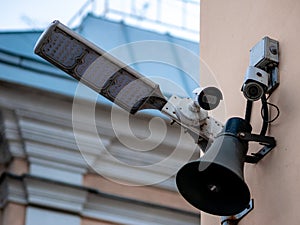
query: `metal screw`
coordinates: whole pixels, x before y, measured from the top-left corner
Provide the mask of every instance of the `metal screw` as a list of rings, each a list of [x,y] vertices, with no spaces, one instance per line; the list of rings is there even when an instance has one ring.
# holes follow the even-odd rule
[[[246,134],[242,132],[237,135],[242,138],[243,138],[247,135]]]
[[[269,51],[270,49],[270,51],[273,55],[277,55],[278,53],[277,48],[274,46],[270,46]]]
[[[208,187],[208,189],[212,192],[216,193],[219,192],[219,188],[215,185],[213,184],[209,184]]]

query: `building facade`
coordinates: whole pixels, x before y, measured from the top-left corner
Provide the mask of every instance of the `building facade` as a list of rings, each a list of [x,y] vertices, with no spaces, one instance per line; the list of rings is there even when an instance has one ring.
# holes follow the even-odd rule
[[[133,144],[138,141],[122,126],[113,127],[112,123],[112,105],[103,99],[97,101],[94,108],[90,108],[91,100],[83,95],[79,97],[80,117],[77,123],[81,124],[75,134],[80,136],[81,148],[78,148],[77,138],[74,134],[74,95],[76,94],[77,82],[33,54],[34,44],[42,32],[0,32],[0,95],[1,173],[0,185],[1,209],[0,225],[35,225],[39,224],[50,225],[70,224],[75,225],[98,225],[121,224],[135,225],[174,224],[182,225],[199,224],[200,218],[199,212],[191,207],[177,192],[174,180],[175,172],[186,162],[186,154],[190,158],[198,158],[199,150],[192,139],[177,126],[171,124],[167,118],[154,112],[139,113],[130,122],[130,128],[140,140],[147,139],[149,132],[155,133],[156,138],[147,141],[143,147],[154,146],[150,151],[136,151],[121,142],[116,133]],[[198,44],[164,34],[159,34],[134,28],[122,23],[118,23],[88,15],[77,29],[79,33],[107,50],[132,42],[151,41],[167,42],[183,46],[198,55]],[[185,75],[181,71],[166,67],[160,67],[167,74],[164,79],[171,79],[182,86],[188,93],[194,86],[193,78],[186,82]],[[113,116],[116,121],[128,121],[128,114],[119,108],[113,108]],[[87,116],[89,110],[95,110],[95,126],[98,132],[96,136],[92,131]],[[140,72],[144,74],[152,67],[139,65]],[[104,154],[110,154],[120,162],[106,160]],[[165,164],[158,163],[172,156],[172,160]],[[170,94],[171,88],[165,85],[166,95]],[[152,120],[153,117],[160,118],[158,123]],[[173,156],[174,149],[181,153]],[[162,135],[163,141],[156,143]],[[161,122],[166,129],[161,129]],[[176,53],[169,56],[177,57]]]
[[[300,121],[298,111],[300,105],[297,96],[299,89],[299,82],[297,53],[300,47],[298,40],[300,29],[299,19],[300,15],[300,2],[295,0],[281,1],[277,0],[273,1],[269,0],[240,1],[232,0],[227,1],[217,0],[203,0],[201,4],[201,30],[200,34],[201,46],[201,58],[210,66],[217,78],[223,92],[227,111],[227,117],[238,116],[243,118],[245,110],[245,98],[240,90],[249,61],[249,50],[259,41],[266,36],[279,41],[279,61],[280,85],[270,98],[270,102],[278,106],[280,110],[280,117],[269,127],[268,134],[275,137],[278,143],[275,149],[256,165],[245,164],[245,180],[251,190],[251,196],[254,200],[254,209],[238,223],[242,225],[257,225],[268,224],[272,225],[287,224],[294,225],[299,224],[299,216],[298,212],[300,207],[299,194],[299,163],[298,138]],[[255,133],[259,132],[261,126],[260,103],[254,103],[251,122]],[[205,225],[220,224],[220,217],[201,213],[201,224]],[[277,114],[275,109],[270,107],[272,119]],[[257,151],[257,147],[251,145],[249,151],[253,152]]]

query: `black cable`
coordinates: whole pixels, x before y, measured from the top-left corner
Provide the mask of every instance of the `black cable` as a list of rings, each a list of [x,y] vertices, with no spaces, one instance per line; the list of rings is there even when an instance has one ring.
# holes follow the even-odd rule
[[[260,135],[265,136],[266,133],[268,128],[269,114],[268,116],[269,111],[268,113],[268,107],[267,100],[265,95],[263,95],[261,99],[262,107],[261,111],[263,111],[263,122],[261,130]]]
[[[245,115],[245,120],[250,123],[252,110],[253,101],[247,100],[246,110]]]
[[[270,106],[275,108],[277,112],[276,116],[272,119],[268,120],[266,120],[267,123],[271,123],[275,121],[280,115],[280,111],[279,107],[274,104],[267,102],[267,105],[271,105]],[[261,115],[264,120],[265,120],[264,111],[263,113],[263,108],[261,108]]]

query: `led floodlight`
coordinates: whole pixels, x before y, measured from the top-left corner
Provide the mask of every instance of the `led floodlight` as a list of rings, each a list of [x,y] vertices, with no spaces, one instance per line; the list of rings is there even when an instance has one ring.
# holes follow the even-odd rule
[[[57,67],[83,83],[111,101],[115,103],[127,111],[133,114],[142,109],[151,108],[160,110],[167,101],[161,92],[158,85],[140,74],[139,73],[93,44],[62,24],[58,21],[54,21],[44,32],[39,39],[35,47],[35,53],[53,64]]]

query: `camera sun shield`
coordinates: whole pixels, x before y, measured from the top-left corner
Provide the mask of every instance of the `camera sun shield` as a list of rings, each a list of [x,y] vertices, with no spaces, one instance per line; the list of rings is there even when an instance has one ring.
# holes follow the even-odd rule
[[[254,66],[261,69],[265,69],[271,67],[273,68],[279,64],[279,42],[270,38],[266,36],[253,47],[250,51],[250,66]]]

